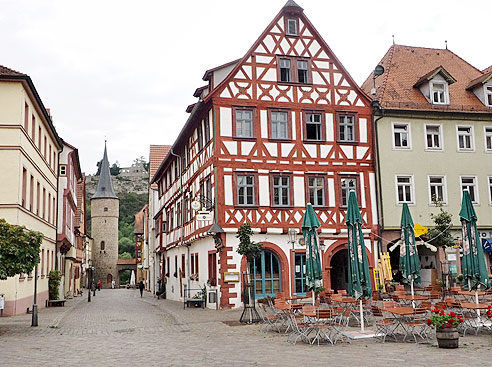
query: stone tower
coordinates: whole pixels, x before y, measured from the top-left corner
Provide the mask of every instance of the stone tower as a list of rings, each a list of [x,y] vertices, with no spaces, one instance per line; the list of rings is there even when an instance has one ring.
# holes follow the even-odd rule
[[[118,232],[119,210],[119,199],[115,194],[113,189],[107,154],[106,143],[105,145],[104,152],[97,189],[91,200],[91,224],[93,241],[93,255],[95,271],[94,280],[96,284],[101,281],[103,288],[111,288],[111,284],[114,279],[117,285],[119,281],[117,268],[118,254]]]

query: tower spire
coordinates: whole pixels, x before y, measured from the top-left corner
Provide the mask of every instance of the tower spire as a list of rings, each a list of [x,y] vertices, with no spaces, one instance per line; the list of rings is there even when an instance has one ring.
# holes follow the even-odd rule
[[[101,163],[100,175],[96,192],[92,197],[92,199],[99,198],[117,198],[114,192],[111,177],[108,158],[107,153],[106,140],[105,143],[103,159]]]

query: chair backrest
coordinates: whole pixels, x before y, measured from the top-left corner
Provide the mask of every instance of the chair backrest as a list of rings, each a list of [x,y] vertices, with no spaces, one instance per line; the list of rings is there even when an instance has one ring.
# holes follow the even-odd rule
[[[372,314],[376,317],[383,317],[382,311],[379,309],[380,308],[374,305],[371,305],[371,310]]]
[[[342,289],[343,290],[338,290],[338,294],[343,295],[341,296],[346,295],[348,294],[347,291]]]
[[[430,309],[432,308],[432,303],[429,301],[422,301],[421,304],[421,308]]]
[[[395,288],[396,291],[403,291],[405,290],[404,285],[396,285]]]
[[[315,310],[315,306],[309,305],[303,305],[302,310],[303,313],[315,313],[316,309]]]
[[[329,309],[318,309],[317,312],[317,318],[320,319],[327,319],[332,317],[332,311]]]

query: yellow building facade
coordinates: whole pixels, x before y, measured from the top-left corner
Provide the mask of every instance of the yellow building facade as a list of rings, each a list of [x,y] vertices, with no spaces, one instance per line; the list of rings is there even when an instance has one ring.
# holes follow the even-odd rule
[[[49,272],[55,268],[56,248],[56,222],[58,154],[61,150],[61,143],[52,123],[48,112],[44,107],[29,76],[0,66],[0,170],[2,177],[0,184],[0,218],[4,218],[8,223],[26,226],[30,230],[41,232],[43,236],[40,252],[40,263],[38,267],[38,286],[37,305],[44,307],[48,298],[48,288]],[[4,315],[14,315],[24,313],[33,304],[34,284],[34,271],[30,274],[22,274],[0,281],[0,293],[4,293],[5,301]]]

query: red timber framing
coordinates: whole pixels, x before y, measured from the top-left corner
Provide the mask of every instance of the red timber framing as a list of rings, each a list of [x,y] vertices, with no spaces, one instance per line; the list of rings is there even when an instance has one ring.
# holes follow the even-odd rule
[[[191,109],[190,116],[173,147],[174,153],[181,156],[190,151],[183,173],[182,189],[174,166],[180,161],[170,153],[164,160],[152,182],[165,182],[161,198],[164,214],[177,212],[175,204],[181,200],[181,189],[186,197],[197,198],[200,180],[210,175],[212,179],[213,219],[228,233],[235,233],[240,225],[248,221],[257,233],[286,234],[289,228],[300,228],[309,195],[308,176],[323,177],[324,205],[315,209],[321,223],[320,236],[333,243],[347,237],[345,221],[346,208],[342,207],[340,181],[342,177],[356,177],[359,203],[364,224],[365,239],[374,244],[373,233],[377,233],[377,224],[373,154],[372,110],[369,97],[360,89],[299,7],[288,6],[283,8],[242,58],[206,72],[204,78],[210,85],[199,89],[200,100]],[[218,254],[218,283],[221,288],[221,307],[231,307],[230,299],[237,296],[223,280],[225,271],[240,271],[240,264],[232,264],[233,245],[224,243],[231,237],[223,234],[224,245]],[[251,173],[254,177],[254,205],[238,205],[237,176]],[[184,229],[184,242],[189,244],[206,235],[213,222],[198,222],[194,211]],[[289,176],[289,205],[274,206],[273,180],[275,176]],[[285,125],[280,124],[276,128],[287,128],[285,139],[272,139],[272,111],[287,111]],[[338,118],[348,115],[353,116],[353,141],[340,141]],[[181,242],[181,229],[175,225],[165,236],[160,251],[172,248]],[[279,61],[282,57],[291,60],[291,82],[279,82]],[[252,129],[252,137],[237,137],[237,112],[241,110],[252,110],[250,121],[247,114],[239,115],[242,125]],[[210,140],[199,150],[197,129],[206,121],[210,123]],[[297,60],[308,62],[307,81],[299,83]],[[296,20],[297,35],[286,35],[286,17]],[[319,134],[319,142],[308,138],[308,134]],[[311,113],[319,115],[306,122]]]

